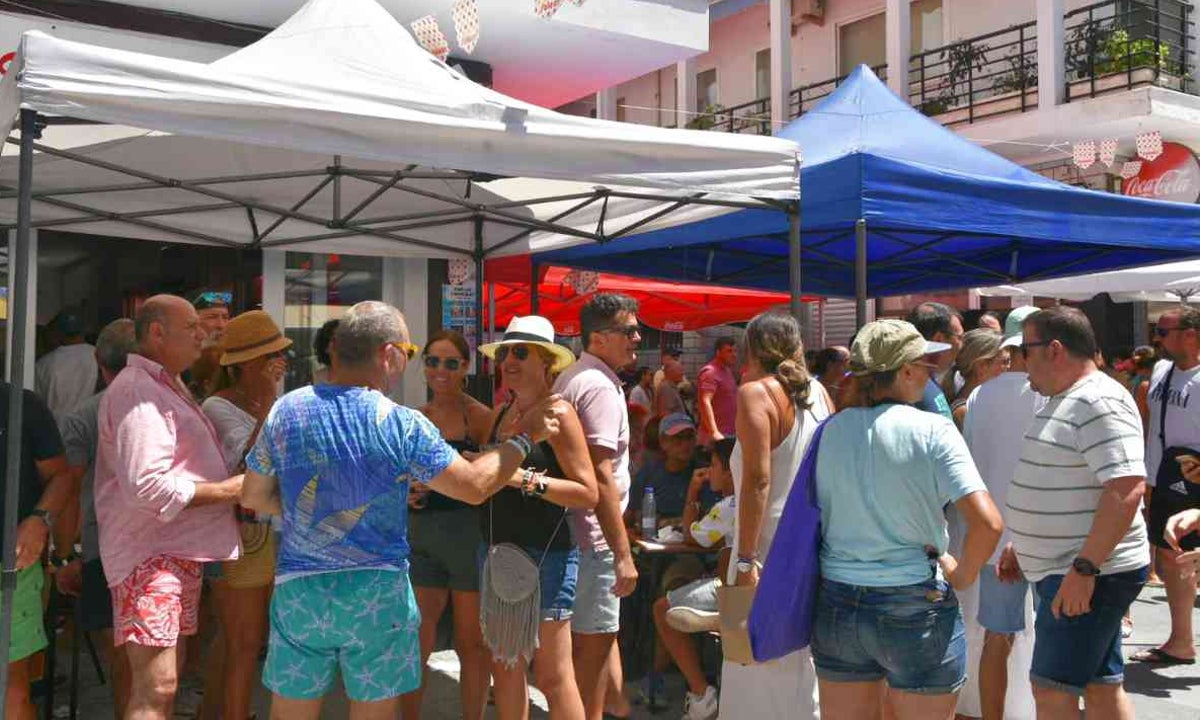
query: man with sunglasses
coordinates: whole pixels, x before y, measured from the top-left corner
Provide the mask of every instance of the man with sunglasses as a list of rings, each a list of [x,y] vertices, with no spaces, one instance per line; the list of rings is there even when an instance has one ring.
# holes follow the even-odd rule
[[[1152,373],[1147,400],[1150,422],[1147,445],[1147,484],[1149,488],[1149,539],[1157,548],[1158,574],[1165,586],[1171,617],[1171,632],[1164,644],[1133,654],[1132,660],[1159,665],[1192,665],[1196,657],[1192,621],[1192,615],[1197,591],[1196,576],[1176,563],[1178,549],[1171,547],[1164,534],[1168,519],[1179,512],[1200,507],[1200,406],[1190,402],[1194,390],[1200,399],[1200,310],[1189,307],[1170,310],[1161,316],[1156,327],[1157,338],[1168,359],[1157,363]],[[1200,545],[1200,539],[1193,536],[1182,540],[1182,550],[1191,550]]]
[[[609,687],[618,690],[624,685],[616,639],[619,628],[620,598],[633,592],[638,578],[622,516],[628,503],[630,482],[630,424],[624,395],[617,371],[634,365],[640,339],[636,300],[624,295],[598,292],[581,309],[580,321],[585,350],[580,359],[560,376],[553,389],[577,410],[584,430],[599,487],[600,500],[594,511],[573,513],[575,535],[580,547],[579,580],[572,623],[576,674],[588,720],[601,720]]]
[[[1007,500],[1007,514],[1020,570],[1035,586],[1039,601],[1035,626],[1035,645],[1030,675],[1039,718],[1080,718],[1079,699],[1083,697],[1088,717],[1102,713],[1104,717],[1128,720],[1134,717],[1133,707],[1123,689],[1122,619],[1147,579],[1149,560],[1146,526],[1139,511],[1145,484],[1144,442],[1139,411],[1128,390],[1096,367],[1097,340],[1089,320],[1078,308],[1056,307],[1039,311],[1023,321],[1023,349],[1031,386],[1048,399],[1027,430]]]
[[[350,717],[396,717],[400,696],[419,688],[422,666],[419,638],[420,614],[409,580],[408,486],[421,482],[440,494],[478,506],[510,480],[535,443],[557,433],[556,395],[522,415],[517,435],[469,462],[457,454],[427,417],[387,398],[420,349],[412,343],[401,311],[380,301],[356,303],[339,322],[333,341],[334,362],[327,384],[296,389],[276,402],[248,456],[243,505],[257,512],[281,515],[283,522],[271,614],[271,637],[262,681],[273,693],[272,717],[302,720],[319,718],[323,699],[339,672],[350,702]]]

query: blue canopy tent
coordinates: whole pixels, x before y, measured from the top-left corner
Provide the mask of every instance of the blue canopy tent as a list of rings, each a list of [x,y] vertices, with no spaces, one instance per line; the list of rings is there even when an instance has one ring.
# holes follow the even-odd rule
[[[866,297],[1012,283],[1200,256],[1200,207],[1119,196],[1066,185],[1037,174],[968,141],[918,112],[890,91],[866,66],[860,66],[839,88],[812,111],[783,128],[778,135],[798,142],[804,154],[801,175],[801,280],[804,293],[859,298],[861,323]],[[605,243],[573,246],[536,255],[534,261],[623,274],[781,290],[789,289],[789,215],[767,210],[739,210],[692,223],[628,236]]]

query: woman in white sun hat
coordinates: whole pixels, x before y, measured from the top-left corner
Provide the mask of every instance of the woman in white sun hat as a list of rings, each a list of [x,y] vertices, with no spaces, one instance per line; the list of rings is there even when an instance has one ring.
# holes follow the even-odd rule
[[[569,509],[591,509],[598,502],[598,490],[582,427],[575,410],[565,403],[558,436],[535,446],[509,484],[490,499],[482,509],[484,545],[481,596],[481,620],[485,642],[491,651],[497,713],[500,720],[525,717],[528,706],[526,668],[533,659],[536,686],[546,695],[552,717],[583,719],[584,710],[574,675],[570,627],[578,573],[579,553],[565,518]],[[523,413],[551,395],[552,378],[576,360],[570,349],[556,343],[552,323],[540,316],[514,317],[500,342],[480,346],[480,352],[497,363],[510,394],[499,411],[488,442],[499,443],[514,434]]]

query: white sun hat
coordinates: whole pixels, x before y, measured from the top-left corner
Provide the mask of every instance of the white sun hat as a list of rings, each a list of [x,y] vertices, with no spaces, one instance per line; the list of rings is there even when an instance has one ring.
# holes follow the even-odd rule
[[[542,347],[553,355],[554,362],[551,368],[552,372],[560,372],[575,362],[575,355],[570,349],[555,342],[555,335],[552,323],[544,317],[533,315],[524,317],[514,316],[500,341],[479,346],[479,351],[487,358],[494,360],[497,348],[505,345],[530,344]]]

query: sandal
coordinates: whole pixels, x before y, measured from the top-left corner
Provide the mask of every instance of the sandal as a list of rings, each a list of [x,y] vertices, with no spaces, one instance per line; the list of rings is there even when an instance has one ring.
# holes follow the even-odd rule
[[[1132,618],[1128,617],[1123,617],[1122,620],[1121,635],[1122,639],[1127,639],[1132,636],[1134,631]]]
[[[1183,658],[1172,655],[1159,648],[1150,648],[1133,654],[1129,657],[1130,661],[1167,666],[1188,665],[1192,665],[1196,662],[1195,658]]]

